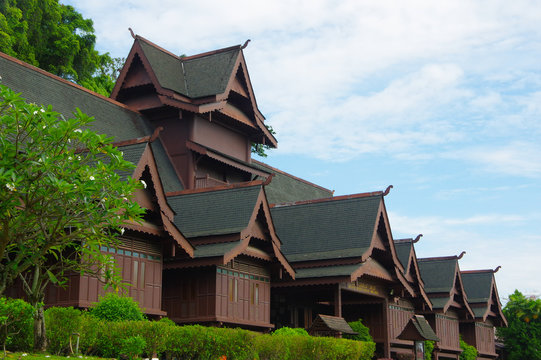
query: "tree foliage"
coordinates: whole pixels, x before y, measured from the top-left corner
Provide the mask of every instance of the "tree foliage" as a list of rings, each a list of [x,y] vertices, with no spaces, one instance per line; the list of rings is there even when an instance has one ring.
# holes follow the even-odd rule
[[[143,210],[129,198],[140,185],[134,179],[123,181],[118,172],[132,169],[134,165],[123,159],[122,153],[111,145],[111,139],[87,129],[93,120],[78,109],[73,119],[65,119],[51,108],[26,103],[22,97],[0,83],[0,295],[17,277],[21,280],[29,301],[37,310],[36,320],[43,322],[43,301],[45,288],[49,282],[60,284],[66,283],[68,272],[88,272],[100,275],[103,280],[120,280],[116,268],[107,255],[100,252],[100,246],[115,246],[119,232],[126,223],[139,220]],[[39,342],[35,340],[35,346],[44,347]]]
[[[508,359],[513,360],[526,359],[537,360],[541,360],[541,299],[527,298],[516,289],[513,294],[509,296],[509,300],[503,310],[504,314],[508,321],[508,327],[498,328],[498,336],[502,338],[505,345],[505,349],[508,354]]]
[[[468,344],[461,338],[460,339],[460,347],[462,350],[462,352],[459,357],[460,360],[476,360],[477,358],[478,353],[477,349],[473,346]]]
[[[94,48],[96,39],[92,20],[86,19],[71,6],[61,4],[56,0],[0,0],[0,51],[36,66],[102,94],[108,96],[113,88],[119,61],[110,57],[108,53],[101,54]]]
[[[369,332],[369,328],[362,323],[362,319],[358,319],[357,321],[350,322],[348,323],[352,329],[354,331],[358,333],[357,335],[352,335],[344,334],[344,338],[346,338],[361,341],[371,342],[374,340],[373,339]]]

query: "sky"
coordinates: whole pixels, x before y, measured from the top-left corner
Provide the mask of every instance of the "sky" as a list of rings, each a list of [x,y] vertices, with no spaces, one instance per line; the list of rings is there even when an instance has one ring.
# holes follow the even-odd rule
[[[394,239],[423,236],[416,246],[417,257],[451,256],[466,252],[460,263],[461,270],[502,268],[495,276],[502,301],[516,289],[526,294],[541,295],[541,181],[541,2],[516,0],[368,1],[351,0],[333,1],[305,0],[244,1],[184,0],[61,0],[94,21],[97,49],[117,57],[127,57],[133,41],[127,28],[177,55],[191,55],[252,41],[244,51],[249,74],[259,108],[277,134],[278,146],[264,161],[273,166],[332,190],[338,195],[384,190],[389,184],[395,186],[384,199]]]

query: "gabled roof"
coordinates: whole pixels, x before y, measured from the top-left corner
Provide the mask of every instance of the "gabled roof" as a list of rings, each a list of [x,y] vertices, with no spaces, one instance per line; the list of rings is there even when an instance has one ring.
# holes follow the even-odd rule
[[[295,276],[295,272],[286,259],[281,250],[281,243],[276,234],[270,213],[270,209],[265,197],[262,181],[243,183],[220,187],[182,191],[177,194],[171,194],[167,200],[175,212],[175,223],[185,236],[193,241],[210,238],[213,240],[196,243],[194,254],[194,259],[213,258],[219,258],[223,265],[241,254],[271,261],[275,258],[293,280]],[[271,247],[268,254],[256,248],[251,247],[252,238],[257,238],[264,241],[269,241]],[[174,264],[170,267],[179,267],[184,265]],[[259,225],[264,225],[266,229],[261,229]]]
[[[254,141],[276,147],[277,143],[273,135],[264,125],[264,117],[258,109],[253,90],[250,81],[242,50],[244,46],[239,45],[192,56],[177,56],[142,37],[137,35],[133,45],[111,95],[115,99],[120,99],[122,88],[151,84],[155,88],[157,97],[162,104],[175,107],[196,113],[207,113],[215,110],[230,118],[249,126],[251,135]],[[132,65],[141,60],[145,74],[145,84],[136,83],[132,84],[128,81]],[[244,99],[242,103],[247,103],[243,111],[229,103],[232,90]]]
[[[397,338],[402,340],[421,341],[429,340],[434,341],[440,341],[428,322],[422,315],[414,315],[410,320]]]
[[[242,232],[248,225],[261,191],[261,185],[250,186],[213,191],[189,192],[175,196],[169,196],[167,200],[176,213],[175,222],[187,238],[216,235],[224,235]]]
[[[495,270],[482,270],[462,271],[461,273],[465,291],[468,297],[468,301],[472,307],[476,318],[486,321],[489,316],[493,317],[498,322],[503,325],[507,325],[507,321],[502,311],[502,306],[500,302],[494,277],[494,274],[499,268]]]
[[[424,288],[429,297],[434,309],[440,309],[445,313],[451,306],[464,310],[468,316],[474,317],[473,311],[469,305],[466,293],[465,293],[459,267],[458,260],[463,257],[464,252],[459,256],[439,257],[418,259],[418,263],[421,275],[424,282]]]
[[[140,138],[152,134],[152,129],[140,113],[131,110],[123,104],[100,95],[68,81],[2,53],[0,53],[0,70],[1,82],[16,92],[20,92],[27,101],[43,105],[52,105],[54,110],[62,114],[67,118],[71,117],[76,108],[80,108],[82,112],[94,117],[95,121],[89,125],[92,131],[114,137],[115,142]]]
[[[288,260],[294,262],[316,260],[362,257],[371,247],[378,220],[381,213],[382,199],[381,193],[374,194],[361,194],[318,201],[308,201],[286,206],[276,206],[272,208],[271,212],[278,235],[284,244],[282,249]]]
[[[318,314],[316,318],[313,322],[311,328],[310,326],[309,332],[315,334],[322,332],[322,333],[333,332],[339,332],[344,334],[355,335],[359,334],[353,330],[343,317],[332,316],[328,315]]]
[[[164,232],[168,234],[188,256],[193,257],[194,253],[193,247],[179,230],[177,226],[173,223],[174,213],[167,202],[155,156],[150,143],[144,143],[125,146],[120,148],[124,153],[125,158],[137,165],[131,176],[135,179],[139,179],[143,176],[143,172],[148,170],[151,178],[158,207],[157,211],[162,223]],[[137,224],[133,224],[127,227],[140,231],[141,227]]]
[[[274,174],[272,180],[265,188],[267,198],[270,204],[277,204],[288,203],[307,200],[311,200],[325,198],[329,198],[333,196],[333,191],[294,176],[290,174],[270,166],[270,165],[260,162],[256,160],[252,160],[252,165],[266,172]]]
[[[404,274],[407,280],[411,283],[413,288],[415,288],[428,307],[433,307],[425,290],[425,285],[422,279],[416,254],[414,244],[418,242],[422,234],[421,234],[415,239],[405,239],[395,240],[394,244],[398,258],[404,269]]]

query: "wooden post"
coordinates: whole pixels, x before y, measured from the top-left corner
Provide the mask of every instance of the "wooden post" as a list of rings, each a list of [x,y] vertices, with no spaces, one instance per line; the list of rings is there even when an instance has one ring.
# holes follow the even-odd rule
[[[342,317],[342,310],[341,291],[340,284],[337,284],[337,286],[335,290],[334,299],[334,316],[341,317]]]

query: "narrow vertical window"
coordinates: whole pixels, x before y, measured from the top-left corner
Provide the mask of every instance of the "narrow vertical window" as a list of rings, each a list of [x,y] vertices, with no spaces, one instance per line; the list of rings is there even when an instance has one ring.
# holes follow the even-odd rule
[[[235,278],[234,281],[234,302],[237,302],[238,300],[238,279]]]
[[[141,269],[140,280],[140,284],[139,288],[144,289],[145,287],[145,262],[141,262]]]
[[[255,290],[254,292],[255,286],[256,285],[252,283],[250,287],[250,302],[253,306],[254,302],[254,296]]]
[[[133,261],[133,265],[132,282],[134,287],[137,287],[138,283],[138,261]]]
[[[255,304],[258,305],[259,303],[259,284],[255,284]]]
[[[228,285],[229,301],[233,302],[233,280],[234,279],[230,278],[228,280]]]

